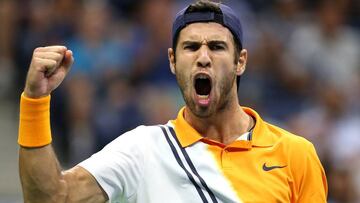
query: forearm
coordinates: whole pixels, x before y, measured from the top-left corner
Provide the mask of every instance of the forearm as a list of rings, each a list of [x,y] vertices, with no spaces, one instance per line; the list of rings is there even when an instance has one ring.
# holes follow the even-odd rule
[[[19,155],[19,165],[20,175],[24,196],[25,202],[59,202],[66,197],[66,184],[63,180],[62,173],[55,154],[50,144],[51,142],[50,115],[50,96],[38,99],[31,99],[22,94],[20,108],[19,141],[20,146]]]
[[[49,46],[45,47],[38,47],[34,51],[31,63],[28,71],[24,93],[21,98],[20,111],[19,134],[18,142],[20,146],[19,155],[19,166],[20,176],[24,197],[24,201],[28,203],[33,202],[57,202],[55,203],[69,202],[90,203],[105,202],[107,197],[92,175],[84,169],[80,167],[75,167],[69,170],[62,172],[55,154],[51,146],[50,111],[50,94],[64,79],[74,61],[72,51],[63,46]]]
[[[46,146],[37,148],[30,148],[20,147],[19,154],[19,168],[20,176],[23,192],[24,202],[65,202],[67,197],[67,185],[61,172],[61,169],[59,165],[56,157],[50,144]]]

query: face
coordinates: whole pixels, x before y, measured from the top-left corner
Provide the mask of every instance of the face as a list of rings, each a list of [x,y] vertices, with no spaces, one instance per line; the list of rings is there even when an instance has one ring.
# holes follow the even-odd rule
[[[234,40],[230,31],[225,27],[217,23],[194,23],[187,26],[179,32],[179,37],[176,49],[176,63],[173,50],[169,48],[169,57],[171,70],[176,76],[180,88],[187,106],[191,111],[195,115],[202,118],[210,117],[216,113],[230,107],[234,103],[238,104],[237,96],[236,77],[242,74],[245,69],[246,58],[247,56],[246,50],[242,50],[239,59],[234,64],[235,50]]]

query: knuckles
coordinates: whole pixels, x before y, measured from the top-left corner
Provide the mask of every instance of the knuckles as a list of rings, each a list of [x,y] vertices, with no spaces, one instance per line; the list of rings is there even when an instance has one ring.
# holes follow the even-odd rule
[[[34,49],[33,54],[34,55],[38,52],[40,52],[43,47],[38,47]]]

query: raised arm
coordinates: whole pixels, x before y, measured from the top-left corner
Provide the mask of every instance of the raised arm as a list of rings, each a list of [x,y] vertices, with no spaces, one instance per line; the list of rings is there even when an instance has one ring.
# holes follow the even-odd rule
[[[107,196],[92,175],[82,168],[78,166],[66,171],[62,171],[51,145],[51,136],[49,112],[50,100],[50,93],[60,85],[68,72],[74,60],[72,52],[63,46],[50,46],[35,49],[29,69],[24,92],[21,97],[20,112],[19,137],[18,141],[20,146],[19,155],[19,166],[20,176],[24,198],[24,202],[54,202],[58,203],[69,202],[106,202]]]

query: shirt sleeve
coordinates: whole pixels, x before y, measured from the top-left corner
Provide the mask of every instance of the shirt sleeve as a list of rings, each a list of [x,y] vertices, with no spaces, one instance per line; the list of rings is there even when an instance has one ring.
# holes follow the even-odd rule
[[[303,153],[298,153],[298,156],[302,156],[297,158],[299,162],[296,164],[297,166],[293,171],[295,178],[296,191],[297,201],[295,202],[303,203],[301,202],[312,203],[326,203],[327,199],[328,187],[325,173],[317,154],[313,144],[307,142],[306,147],[302,149]]]
[[[109,197],[109,202],[119,202],[123,200],[129,201],[134,196],[137,187],[141,178],[144,158],[140,146],[139,142],[141,134],[141,127],[139,127],[120,136],[102,149],[102,150],[92,156],[79,164],[82,167],[91,173],[95,178],[99,184]]]

